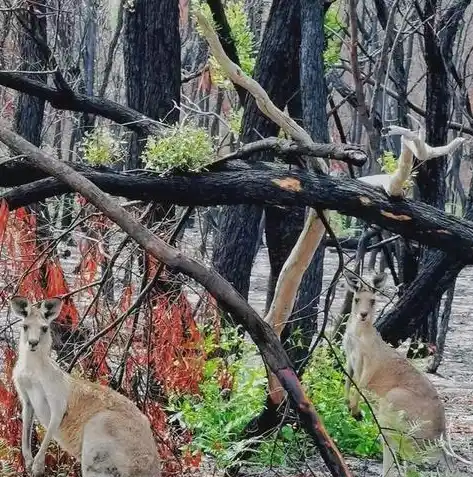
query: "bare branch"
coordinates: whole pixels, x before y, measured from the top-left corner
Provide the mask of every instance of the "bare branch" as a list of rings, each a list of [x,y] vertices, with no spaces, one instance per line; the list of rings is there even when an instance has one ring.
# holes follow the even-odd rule
[[[449,154],[455,151],[465,140],[465,138],[458,137],[451,141],[448,145],[435,147],[428,145],[425,141],[425,129],[421,127],[417,133],[408,129],[397,126],[390,126],[383,131],[387,135],[402,135],[402,147],[396,170],[392,175],[386,174],[367,176],[358,179],[375,187],[383,188],[390,196],[402,196],[404,183],[410,178],[413,166],[413,156],[415,155],[419,161],[423,162]]]
[[[67,110],[88,113],[104,117],[146,136],[148,135],[157,134],[160,128],[157,122],[133,109],[121,105],[113,101],[93,96],[87,96],[76,92],[59,90],[48,86],[41,82],[30,78],[24,75],[8,72],[0,72],[0,85],[46,100],[55,108],[59,110]]]
[[[238,150],[225,156],[222,160],[228,160],[247,157],[257,152],[265,150],[271,150],[280,156],[302,155],[334,159],[350,163],[357,166],[361,166],[367,161],[367,155],[362,149],[352,145],[322,144],[313,143],[307,145],[303,145],[296,142],[279,138],[272,137],[242,145]]]
[[[350,49],[350,61],[355,88],[357,103],[357,109],[362,123],[369,135],[373,129],[372,121],[369,116],[363,89],[363,83],[359,66],[357,50],[358,46],[357,12],[357,0],[349,0],[349,15],[351,40]]]

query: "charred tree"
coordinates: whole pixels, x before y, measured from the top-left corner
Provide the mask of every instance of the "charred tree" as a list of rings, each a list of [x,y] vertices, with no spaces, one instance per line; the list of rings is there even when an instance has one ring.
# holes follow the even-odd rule
[[[136,0],[133,5],[133,9],[127,9],[125,14],[124,43],[125,76],[127,104],[132,108],[155,120],[171,124],[175,123],[179,118],[179,112],[174,106],[174,102],[179,104],[180,100],[181,65],[180,50],[179,17],[179,4],[174,0],[149,1],[144,0]],[[132,138],[130,159],[127,164],[128,168],[139,168],[141,162],[139,158],[144,146],[145,137],[141,134],[137,134]]]
[[[35,72],[27,76],[46,84],[47,80],[47,75],[37,73],[45,70],[47,62],[43,51],[35,38],[36,36],[42,39],[42,41],[47,41],[47,22],[45,13],[46,9],[46,1],[40,1],[35,4],[35,8],[44,15],[36,15],[33,10],[22,10],[18,13],[19,17],[18,45],[19,55],[22,60],[19,67],[19,70]],[[40,146],[45,106],[45,100],[40,98],[26,94],[20,92],[16,105],[14,122],[16,131],[34,145]]]
[[[298,86],[298,78],[288,72],[297,71],[298,65],[297,59],[300,42],[299,1],[287,3],[282,0],[277,0],[273,2],[255,69],[254,76],[278,107],[283,108],[292,96],[296,94]],[[223,207],[220,228],[216,235],[213,254],[213,264],[217,271],[223,276],[246,298],[248,297],[250,276],[254,258],[263,208],[252,205],[240,205],[235,207]],[[264,137],[277,135],[278,127],[260,112],[253,98],[247,95],[242,125],[242,141],[246,143]],[[272,156],[265,153],[259,155],[259,159],[271,160]]]
[[[327,90],[325,80],[325,76],[323,54],[325,46],[324,29],[324,16],[325,12],[323,2],[316,0],[301,0],[301,34],[300,57],[300,88],[303,126],[315,142],[322,143],[329,143],[329,138],[326,107],[327,109]],[[286,328],[284,337],[290,337],[294,331],[299,330],[300,341],[298,346],[291,349],[286,348],[291,359],[296,366],[304,361],[314,334],[317,329],[317,322],[319,299],[322,289],[323,267],[325,245],[323,240],[314,255],[310,266],[306,271],[298,293],[298,299],[295,305],[293,314]]]
[[[450,258],[441,251],[424,248],[421,254],[418,274],[392,311],[378,320],[377,326],[385,339],[393,344],[412,336],[436,345],[438,338],[437,327],[440,301],[444,292],[454,286],[456,277],[463,266],[461,260]],[[424,26],[425,61],[427,66],[426,89],[426,141],[434,146],[447,143],[451,91],[448,87],[449,75],[444,59],[452,55],[452,50],[459,23],[470,1],[463,0],[454,3],[439,16],[437,1],[427,1],[423,12]],[[419,168],[418,183],[421,200],[444,211],[446,196],[445,184],[446,168],[446,158],[442,157],[425,163]],[[447,316],[442,316],[442,328],[446,331]],[[470,218],[471,210],[469,206],[465,217]]]

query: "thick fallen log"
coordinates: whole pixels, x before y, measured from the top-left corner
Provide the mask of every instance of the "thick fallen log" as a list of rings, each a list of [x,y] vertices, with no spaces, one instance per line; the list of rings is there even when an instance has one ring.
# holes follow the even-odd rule
[[[310,206],[339,211],[344,214],[360,218],[370,224],[376,224],[382,228],[429,246],[441,249],[457,257],[465,263],[473,263],[473,222],[448,215],[429,205],[407,199],[389,198],[383,191],[375,189],[356,180],[336,178],[304,171],[288,170],[286,166],[260,163],[246,164],[237,160],[235,163],[222,163],[219,170],[197,174],[179,174],[164,176],[153,174],[131,174],[87,171],[84,175],[104,191],[115,196],[170,204],[203,206],[247,204],[293,206]],[[72,191],[68,185],[52,178],[48,178],[15,188],[2,195],[13,209]]]

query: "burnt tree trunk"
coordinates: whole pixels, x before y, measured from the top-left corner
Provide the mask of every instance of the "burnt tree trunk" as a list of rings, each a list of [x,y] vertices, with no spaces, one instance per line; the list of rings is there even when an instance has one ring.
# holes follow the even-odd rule
[[[26,10],[19,14],[21,17],[18,34],[18,43],[19,55],[22,59],[19,69],[25,71],[31,71],[38,72],[46,69],[46,63],[43,52],[34,37],[37,36],[46,41],[47,35],[47,22],[45,14],[39,17],[34,13]],[[19,92],[15,111],[14,124],[15,130],[26,139],[33,144],[39,147],[41,143],[41,137],[45,106],[45,100]],[[47,83],[47,75],[35,73],[28,76],[34,79]],[[43,14],[46,10],[46,3],[40,0],[35,6]]]
[[[280,108],[284,108],[291,97],[295,95],[299,85],[294,75],[288,73],[298,68],[298,53],[300,42],[299,1],[287,3],[282,0],[275,0],[272,6],[255,69],[254,77],[268,93],[274,103]],[[220,229],[216,235],[213,254],[213,264],[217,271],[222,275],[247,299],[249,290],[250,276],[254,259],[260,223],[263,209],[259,206],[251,205],[241,205],[233,207],[223,207]],[[242,125],[242,141],[246,143],[264,137],[277,135],[278,126],[260,112],[253,98],[247,95]],[[258,159],[271,160],[273,155],[263,152]]]
[[[301,0],[301,35],[300,58],[300,88],[303,125],[314,141],[320,143],[328,143],[329,139],[326,106],[327,108],[327,90],[325,80],[323,53],[325,45],[324,30],[324,4],[318,0]],[[319,299],[322,289],[323,267],[325,245],[323,239],[303,277],[292,317],[285,331],[285,337],[290,337],[296,330],[300,330],[298,345],[294,347],[286,347],[289,355],[295,365],[304,362],[313,336],[317,329],[317,322]]]
[[[423,248],[421,255],[419,273],[393,310],[378,320],[377,327],[385,339],[393,344],[412,335],[437,345],[437,325],[441,298],[444,292],[454,286],[457,275],[464,265],[458,258],[449,258],[444,252]],[[433,146],[444,145],[448,139],[448,126],[451,92],[448,87],[449,77],[444,58],[450,58],[459,23],[470,0],[460,0],[446,9],[440,18],[438,12],[439,8],[436,1],[429,1],[425,3],[424,18],[425,60],[427,66],[426,89],[426,141]],[[445,187],[446,157],[430,160],[419,168],[418,183],[421,200],[444,211],[446,195]],[[442,326],[445,331],[448,318],[444,315],[442,319]],[[471,201],[466,214],[467,220],[471,213]]]
[[[135,0],[133,10],[127,9],[125,16],[124,39],[124,52],[127,105],[153,119],[172,124],[179,120],[179,111],[174,108],[173,102],[179,104],[180,98],[181,65],[180,52],[179,17],[179,2],[172,0],[151,1],[145,0]],[[138,168],[141,164],[140,155],[144,146],[145,137],[135,134],[132,140],[128,168]]]

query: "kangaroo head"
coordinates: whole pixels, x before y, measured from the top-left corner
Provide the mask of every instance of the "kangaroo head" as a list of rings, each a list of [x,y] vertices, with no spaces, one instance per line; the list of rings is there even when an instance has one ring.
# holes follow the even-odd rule
[[[19,296],[15,296],[10,301],[10,305],[14,315],[22,319],[22,328],[20,334],[20,346],[24,346],[29,352],[49,353],[52,343],[52,339],[50,329],[51,322],[59,316],[62,306],[62,301],[58,298],[47,299],[33,306],[27,298]]]
[[[376,293],[384,288],[388,276],[384,272],[378,274],[373,277],[371,283],[367,283],[363,281],[351,271],[346,271],[345,276],[348,286],[354,295],[353,298],[351,316],[360,322],[366,322],[372,324],[374,320],[374,309],[376,301]]]

